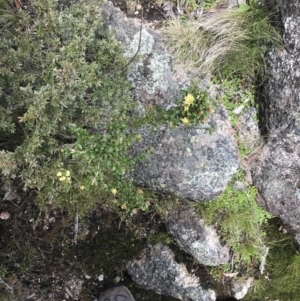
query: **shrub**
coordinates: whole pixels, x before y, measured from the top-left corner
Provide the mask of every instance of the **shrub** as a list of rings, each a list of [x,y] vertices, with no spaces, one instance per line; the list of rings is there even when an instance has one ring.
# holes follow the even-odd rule
[[[101,22],[100,3],[95,0],[87,1],[79,0],[63,10],[58,10],[58,2],[53,0],[35,0],[29,10],[20,12],[23,16],[13,26],[10,33],[5,34],[0,45],[1,56],[0,61],[0,132],[1,142],[0,165],[4,185],[7,189],[14,183],[21,181],[24,190],[33,189],[38,192],[39,206],[44,207],[50,204],[71,210],[75,208],[81,213],[98,203],[107,201],[110,205],[114,203],[130,210],[136,207],[146,209],[148,205],[144,201],[144,195],[135,188],[130,179],[124,180],[124,176],[131,168],[135,160],[129,153],[131,145],[138,138],[127,129],[134,126],[134,121],[128,112],[134,110],[135,104],[130,95],[130,86],[125,79],[124,69],[127,65],[122,57],[119,45],[110,33],[105,31]]]

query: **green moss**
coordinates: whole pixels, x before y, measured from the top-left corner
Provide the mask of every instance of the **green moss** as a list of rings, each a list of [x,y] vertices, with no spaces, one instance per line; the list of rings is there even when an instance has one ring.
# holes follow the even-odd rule
[[[148,234],[147,239],[142,234],[143,238],[139,238],[138,231],[146,231],[146,225],[149,221],[144,220],[145,224],[137,224],[126,222],[121,224],[119,218],[115,215],[102,212],[100,220],[90,228],[91,234],[75,248],[70,248],[69,253],[65,254],[65,259],[76,257],[75,263],[77,268],[81,270],[86,275],[92,276],[85,283],[86,290],[81,295],[81,300],[90,300],[89,295],[98,295],[109,286],[113,284],[115,281],[119,281],[128,287],[136,300],[155,301],[175,301],[175,298],[159,295],[152,291],[142,289],[132,281],[126,270],[126,264],[131,260],[138,259],[143,250],[146,248],[148,243],[154,243],[158,242],[171,243],[172,239],[165,231],[165,229],[161,229],[161,223],[159,228],[154,226],[156,234]],[[98,290],[93,292],[95,288],[95,280],[100,274],[104,274],[104,281],[97,285]],[[139,216],[142,220],[147,217]],[[97,214],[96,220],[100,217]],[[99,227],[100,229],[95,232]]]
[[[161,244],[165,245],[169,245],[174,243],[174,239],[166,232],[160,232],[156,234],[152,233],[150,233],[147,238],[147,242],[152,245]]]

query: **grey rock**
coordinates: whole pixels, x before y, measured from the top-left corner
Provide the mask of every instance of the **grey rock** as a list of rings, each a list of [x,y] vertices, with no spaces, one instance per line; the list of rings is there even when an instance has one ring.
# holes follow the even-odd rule
[[[249,277],[245,279],[238,279],[233,281],[232,286],[232,292],[234,297],[238,300],[244,298],[248,291],[250,289],[254,282],[254,278],[250,277]]]
[[[227,183],[236,172],[238,168],[238,162],[237,149],[234,140],[229,119],[225,109],[221,107],[209,119],[207,123],[194,128],[182,127],[171,129],[166,126],[157,126],[156,133],[144,127],[140,131],[143,141],[136,147],[136,151],[147,150],[151,153],[146,160],[137,164],[132,174],[136,183],[158,191],[175,194],[180,197],[196,200],[205,200],[217,197],[224,189]],[[133,95],[140,104],[141,113],[147,106],[152,105],[168,108],[175,106],[174,101],[181,97],[181,90],[187,87],[190,83],[191,77],[184,70],[175,68],[170,55],[165,48],[160,33],[149,28],[146,23],[141,25],[138,20],[128,18],[118,9],[109,2],[103,4],[103,14],[106,26],[114,31],[117,39],[121,42],[124,49],[124,56],[130,60],[134,58],[131,63],[128,78],[133,83]],[[203,88],[207,85],[203,82]]]
[[[164,44],[158,31],[152,30],[144,20],[142,26],[139,20],[131,18],[127,18],[123,12],[113,6],[112,2],[105,2],[103,5],[103,13],[106,26],[115,32],[117,40],[121,42],[124,50],[124,56],[131,62],[129,70],[128,79],[133,83],[133,94],[136,100],[140,102],[141,106],[154,105],[166,107],[170,107],[177,98],[181,97],[181,89],[186,88],[190,83],[190,78],[185,71],[181,69],[174,71],[172,67],[172,60],[170,55],[165,48]]]
[[[216,231],[213,227],[205,225],[203,220],[201,220],[199,216],[197,216],[193,208],[185,206],[180,206],[169,211],[166,217],[166,224],[168,232],[172,235],[180,247],[186,252],[193,256],[200,264],[211,266],[215,266],[229,262],[229,251],[228,247],[222,246],[218,238]]]
[[[228,5],[228,9],[230,9],[238,6],[247,4],[246,0],[229,0],[227,1]]]
[[[257,111],[254,107],[251,107],[242,112],[242,113],[238,120],[238,121],[235,127],[237,133],[238,143],[248,150],[250,151],[253,150],[259,146],[262,142],[260,131],[257,118],[256,119]]]
[[[233,188],[240,191],[245,191],[247,190],[247,186],[242,182],[238,181],[235,181],[234,185],[233,183]]]
[[[264,88],[263,98],[261,104],[261,111],[266,132],[270,134],[276,134],[290,126],[292,126],[295,118],[299,114],[300,102],[300,38],[299,34],[300,22],[300,12],[299,14],[300,0],[291,1],[287,0],[277,0],[280,10],[281,19],[280,21],[283,25],[283,35],[284,47],[277,48],[269,52],[266,58],[266,81]]]
[[[186,301],[212,301],[216,300],[216,294],[212,289],[205,290],[201,288],[199,280],[196,276],[189,274],[184,264],[178,264],[174,259],[174,254],[168,247],[160,245],[155,246],[151,246],[149,249],[144,251],[140,260],[131,261],[127,265],[127,270],[134,282],[135,282],[144,289],[149,290],[153,290],[158,293],[180,299]]]
[[[142,142],[137,147],[137,151],[148,149],[150,153],[146,160],[139,162],[136,166],[132,174],[136,183],[161,192],[171,193],[179,197],[190,199],[196,201],[209,200],[215,198],[222,193],[228,182],[237,171],[239,164],[236,144],[232,132],[231,126],[227,112],[223,107],[219,107],[214,114],[210,116],[207,122],[194,127],[184,127],[170,128],[167,126],[162,126],[154,132],[148,129],[142,130]]]
[[[251,160],[251,166],[254,172],[253,177],[254,182],[260,193],[259,203],[270,212],[275,215],[280,217],[284,222],[289,224],[295,231],[300,231],[300,182],[299,178],[300,170],[300,119],[296,124],[295,129],[282,132],[275,137],[269,138],[269,140],[260,153]]]
[[[300,171],[300,60],[300,39],[299,35],[300,21],[300,0],[291,1],[285,0],[277,0],[280,10],[283,27],[283,36],[285,47],[277,49],[269,53],[267,59],[266,77],[267,81],[265,85],[264,92],[265,97],[261,104],[263,121],[262,122],[265,126],[267,144],[251,160],[251,166],[253,173],[253,180],[259,191],[261,196],[259,200],[261,204],[269,211],[275,215],[280,217],[284,222],[289,224],[296,232],[300,232],[300,181],[299,177]]]
[[[300,246],[300,231],[298,233],[297,232],[295,236],[295,240]]]

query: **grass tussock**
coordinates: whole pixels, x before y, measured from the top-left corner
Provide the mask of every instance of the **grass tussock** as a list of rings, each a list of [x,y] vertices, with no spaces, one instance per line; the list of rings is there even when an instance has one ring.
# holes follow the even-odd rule
[[[233,74],[247,75],[254,76],[257,72],[261,72],[263,55],[269,44],[280,44],[280,37],[276,30],[271,26],[270,19],[262,9],[256,8],[241,12],[237,9],[227,10],[223,8],[204,13],[200,19],[181,19],[177,18],[169,21],[167,25],[162,30],[165,40],[171,52],[177,60],[181,62],[188,68],[201,73],[206,74],[217,75],[223,77],[229,77]]]

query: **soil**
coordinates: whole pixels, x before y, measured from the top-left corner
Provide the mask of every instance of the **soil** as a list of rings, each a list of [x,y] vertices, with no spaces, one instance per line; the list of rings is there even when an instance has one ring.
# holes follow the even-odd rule
[[[0,219],[0,240],[1,244],[0,255],[0,268],[1,278],[8,285],[0,284],[0,300],[80,300],[84,301],[97,299],[103,289],[112,283],[123,282],[139,296],[138,300],[152,300],[144,296],[145,292],[135,287],[126,273],[125,268],[126,262],[138,255],[146,245],[146,232],[161,226],[157,218],[151,217],[152,221],[155,225],[150,225],[149,218],[141,213],[130,222],[130,228],[120,221],[120,217],[114,213],[101,208],[90,213],[85,219],[80,221],[80,232],[76,243],[74,239],[74,216],[69,216],[60,210],[53,210],[42,212],[32,201],[29,195],[25,195],[18,200],[10,201],[1,201],[0,206],[0,213],[6,212],[7,219]],[[160,301],[175,300],[163,296],[159,296],[154,299]]]
[[[153,213],[139,213],[122,221],[121,217],[115,213],[100,207],[87,215],[84,219],[79,220],[79,234],[76,242],[74,238],[74,215],[71,216],[60,210],[51,210],[41,211],[33,202],[34,194],[30,193],[12,201],[0,201],[0,216],[8,219],[0,219],[0,277],[6,284],[0,283],[0,301],[21,300],[35,301],[50,300],[77,300],[88,301],[97,300],[101,292],[109,286],[116,283],[123,283],[131,290],[137,301],[175,301],[176,299],[166,296],[158,295],[151,291],[143,290],[133,283],[125,268],[127,262],[138,256],[148,243],[155,243],[159,242],[167,244],[176,253],[176,261],[185,263],[189,271],[202,279],[201,284],[204,288],[218,289],[221,295],[226,288],[223,284],[218,288],[206,269],[200,265],[191,257],[183,252],[167,234],[161,217]]]

